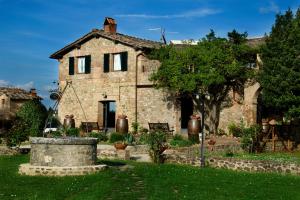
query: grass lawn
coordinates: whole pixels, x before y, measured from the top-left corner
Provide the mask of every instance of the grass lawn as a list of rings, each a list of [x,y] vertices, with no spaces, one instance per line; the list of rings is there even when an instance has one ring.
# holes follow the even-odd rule
[[[233,154],[233,158],[243,159],[252,160],[263,160],[279,162],[284,163],[293,163],[300,164],[300,152],[269,152],[267,153],[258,153],[254,154],[244,153],[237,153]],[[209,157],[229,157],[223,152],[206,152],[206,156]]]
[[[50,177],[35,177],[21,176],[17,174],[18,164],[28,162],[28,156],[0,156],[0,199],[92,199],[155,199],[159,200],[168,199],[191,199],[195,200],[202,199],[222,199],[226,200],[243,199],[247,200],[260,199],[272,199],[293,200],[300,199],[300,177],[292,176],[285,176],[273,174],[244,173],[225,170],[220,170],[208,168],[200,169],[196,167],[172,165],[169,164],[159,165],[129,162],[130,167],[124,170],[113,167],[105,171],[92,175],[77,177],[66,177],[62,178]],[[119,163],[111,162],[115,165]]]

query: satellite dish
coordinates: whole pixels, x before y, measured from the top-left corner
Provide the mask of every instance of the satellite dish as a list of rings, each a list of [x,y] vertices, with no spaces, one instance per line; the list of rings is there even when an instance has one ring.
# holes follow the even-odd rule
[[[61,93],[56,91],[54,93],[53,91],[50,95],[50,99],[53,100],[57,100],[61,98]]]

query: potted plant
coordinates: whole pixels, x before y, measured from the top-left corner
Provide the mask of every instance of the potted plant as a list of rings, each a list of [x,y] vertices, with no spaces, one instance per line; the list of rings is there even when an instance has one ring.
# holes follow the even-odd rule
[[[127,142],[125,140],[125,136],[123,134],[117,133],[111,133],[110,137],[109,142],[114,144],[114,147],[118,150],[122,149],[123,151],[127,146],[128,145]]]

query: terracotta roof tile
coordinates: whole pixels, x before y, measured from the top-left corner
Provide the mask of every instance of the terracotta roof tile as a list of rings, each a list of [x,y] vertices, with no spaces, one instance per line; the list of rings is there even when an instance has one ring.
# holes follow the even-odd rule
[[[113,33],[105,32],[102,30],[97,29],[93,29],[90,33],[87,34],[70,44],[59,50],[51,55],[50,58],[57,59],[61,58],[64,55],[75,48],[89,40],[95,37],[101,37],[121,43],[132,47],[138,49],[149,49],[158,48],[163,44],[159,42],[143,39],[131,36],[118,33]]]
[[[30,93],[22,89],[18,88],[12,88],[4,87],[0,87],[0,95],[6,94],[8,97],[14,100],[28,100],[33,99],[33,98]]]

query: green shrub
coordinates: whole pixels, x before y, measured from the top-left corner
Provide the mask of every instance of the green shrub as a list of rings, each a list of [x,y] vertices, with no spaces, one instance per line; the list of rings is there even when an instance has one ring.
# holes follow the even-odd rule
[[[123,134],[112,132],[114,133],[111,133],[109,140],[110,143],[114,143],[120,141],[124,141],[125,139],[125,135]]]
[[[5,136],[6,140],[6,145],[10,147],[13,146],[18,146],[23,142],[27,140],[28,140],[30,134],[29,131],[28,126],[24,121],[19,118],[17,118],[14,122],[12,127],[11,128],[9,132],[7,132]]]
[[[261,132],[261,127],[258,125],[253,125],[248,128],[246,128],[242,126],[241,129],[242,131],[241,146],[245,151],[252,153],[256,151],[260,150],[260,145],[259,136]]]
[[[182,135],[178,134],[175,134],[172,140],[170,141],[170,145],[176,147],[183,147],[190,146],[194,144],[193,142],[189,140],[185,140]]]
[[[170,141],[170,145],[176,147],[187,147],[193,145],[193,142],[188,140],[174,140],[174,139]]]
[[[132,122],[131,126],[133,131],[133,134],[137,134],[139,130],[140,124],[137,122]]]
[[[134,139],[133,134],[129,133],[125,135],[125,140],[127,144],[132,145],[134,141]]]
[[[99,143],[101,141],[106,142],[108,139],[107,135],[103,132],[97,133],[99,132],[91,132],[90,134],[89,132],[89,137],[97,138]]]
[[[173,140],[184,140],[182,136],[183,135],[177,134],[176,134],[173,136]]]
[[[234,123],[230,123],[228,126],[229,134],[234,136],[235,137],[241,137],[242,135],[242,131],[241,126],[237,125]]]
[[[166,135],[164,132],[158,131],[150,131],[146,138],[146,142],[149,146],[149,153],[154,163],[163,163],[164,161],[163,153],[167,146],[165,143],[166,139]]]
[[[61,131],[53,131],[48,134],[52,137],[56,137],[54,138],[58,137],[61,137],[62,135]]]
[[[78,128],[68,128],[66,131],[66,135],[68,136],[75,137],[79,137],[80,131],[80,129]]]
[[[24,122],[23,124],[25,129],[26,129],[25,132],[31,136],[41,136],[47,116],[47,110],[43,104],[38,100],[31,100],[24,103],[16,114],[18,118]]]

